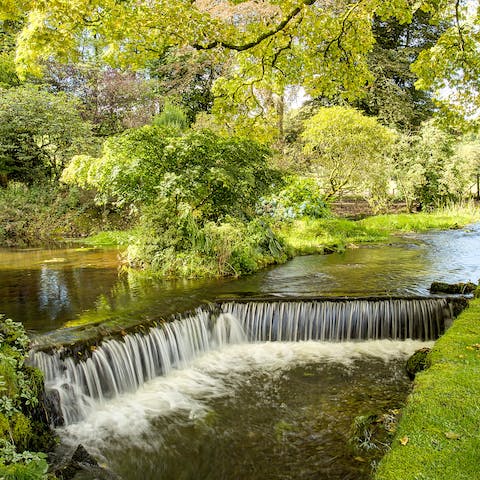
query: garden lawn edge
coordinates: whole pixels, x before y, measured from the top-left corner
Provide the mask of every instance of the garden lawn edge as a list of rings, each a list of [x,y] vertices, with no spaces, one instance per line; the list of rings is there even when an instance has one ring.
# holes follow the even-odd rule
[[[374,476],[374,480],[447,480],[476,479],[480,478],[480,299],[471,300],[468,308],[456,319],[451,327],[435,344],[429,357],[430,366],[428,370],[417,374],[413,390],[408,399],[390,452],[382,459]]]

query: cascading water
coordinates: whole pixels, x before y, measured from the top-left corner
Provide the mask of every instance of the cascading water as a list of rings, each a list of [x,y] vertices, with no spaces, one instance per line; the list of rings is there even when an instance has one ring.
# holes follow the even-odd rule
[[[61,351],[50,354],[39,352],[32,353],[32,362],[44,372],[47,392],[54,401],[64,424],[68,425],[81,420],[100,404],[122,393],[135,391],[146,382],[154,378],[185,367],[202,354],[225,346],[247,342],[282,341],[292,342],[313,340],[324,341],[375,340],[383,339],[404,340],[408,338],[426,340],[434,339],[443,332],[445,325],[452,317],[452,309],[447,299],[429,299],[335,300],[226,302],[219,305],[220,311],[215,312],[210,308],[200,308],[193,315],[151,328],[148,332],[127,335],[120,340],[108,340],[95,347],[88,359],[80,360],[69,357],[63,358]]]
[[[445,325],[452,317],[452,310],[446,299],[432,298],[418,299],[334,300],[288,301],[226,302],[222,304],[222,310],[231,314],[241,322],[250,341],[305,341],[309,340],[330,341],[339,341],[385,339],[403,340],[408,338],[426,340],[436,339],[443,332]]]
[[[146,382],[158,376],[168,374],[172,369],[185,367],[200,354],[227,345],[245,341],[245,336],[239,323],[230,314],[221,314],[212,319],[211,311],[198,309],[194,315],[167,323],[159,327],[151,328],[147,334],[138,333],[126,336],[121,340],[107,340],[94,350],[89,358],[79,361],[69,357],[62,359],[61,351],[51,354],[40,352],[32,353],[32,363],[44,372],[46,389],[50,394],[63,421],[67,425],[85,418],[96,405],[121,393],[135,391]]]

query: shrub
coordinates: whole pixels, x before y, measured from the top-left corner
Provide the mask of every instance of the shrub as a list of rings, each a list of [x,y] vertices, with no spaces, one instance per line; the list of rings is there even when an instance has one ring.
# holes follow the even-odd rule
[[[303,217],[322,218],[330,217],[330,212],[324,196],[319,185],[315,179],[310,177],[304,177],[292,176],[287,178],[285,187],[277,193],[265,198],[261,198],[257,208],[257,213],[263,215],[267,215],[280,220]]]
[[[0,316],[0,479],[25,479],[38,480],[46,478],[46,474],[48,466],[44,454],[29,452],[29,448],[51,448],[54,442],[53,437],[48,427],[33,418],[38,416],[39,397],[43,394],[43,377],[39,371],[25,365],[25,360],[27,356],[30,342],[21,324]]]

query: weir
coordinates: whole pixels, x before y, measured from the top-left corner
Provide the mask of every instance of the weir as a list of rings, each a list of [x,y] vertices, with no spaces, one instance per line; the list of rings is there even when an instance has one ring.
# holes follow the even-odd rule
[[[336,298],[332,299],[293,299],[285,300],[247,299],[221,302],[200,308],[188,315],[150,328],[145,332],[130,333],[121,338],[102,341],[81,355],[67,356],[62,348],[50,352],[32,351],[31,363],[44,371],[46,388],[52,412],[52,423],[68,425],[79,421],[104,402],[123,393],[135,391],[146,382],[156,377],[187,366],[196,358],[206,352],[239,343],[280,341],[293,342],[312,340],[334,342],[388,339],[397,340],[413,339],[432,340],[442,334],[458,309],[459,298],[411,298],[357,299]]]

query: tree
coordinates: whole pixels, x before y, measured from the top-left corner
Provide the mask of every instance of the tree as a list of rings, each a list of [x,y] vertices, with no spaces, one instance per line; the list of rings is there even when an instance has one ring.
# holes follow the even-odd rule
[[[210,113],[214,100],[212,89],[214,82],[223,72],[225,65],[222,61],[218,61],[211,55],[188,48],[171,48],[157,60],[148,65],[152,76],[158,80],[158,88],[161,93],[170,99],[172,99],[182,107],[186,114],[190,125],[194,123],[198,114],[202,112]]]
[[[413,134],[407,134],[400,138],[394,157],[396,162],[395,173],[395,181],[405,200],[410,211],[415,206],[421,209],[428,209],[443,205],[449,201],[455,201],[467,197],[473,182],[472,176],[475,163],[475,155],[469,162],[465,157],[465,147],[460,147],[454,135],[436,126],[433,122],[429,121],[424,123],[419,131]]]
[[[227,215],[248,216],[253,214],[257,199],[266,192],[277,174],[268,166],[269,150],[255,142],[235,137],[224,138],[208,131],[184,131],[161,126],[147,126],[130,130],[121,135],[105,140],[101,157],[95,158],[84,156],[76,156],[65,170],[62,178],[65,182],[96,189],[99,193],[99,200],[104,202],[112,199],[121,205],[131,205],[137,208],[162,202],[174,217],[186,204],[200,222],[211,220],[215,221]]]
[[[13,86],[17,86],[21,83],[17,75],[14,61],[15,53],[15,38],[22,27],[22,22],[11,20],[0,20],[0,87],[7,88]]]
[[[359,2],[353,3],[341,0],[336,2],[317,2],[313,0],[301,0],[253,2],[220,2],[220,7],[228,10],[228,16],[213,7],[219,2],[200,1],[150,2],[98,0],[93,2],[85,0],[78,1],[74,10],[67,0],[49,0],[41,2],[26,1],[22,3],[28,14],[28,20],[18,40],[17,62],[22,70],[41,71],[41,63],[54,55],[63,61],[75,61],[80,55],[82,45],[94,38],[97,50],[101,53],[104,60],[116,65],[135,65],[144,67],[173,47],[187,47],[216,55],[223,50],[237,53],[240,74],[231,78],[243,77],[250,86],[268,77],[283,77],[285,83],[304,84],[308,90],[328,95],[337,93],[340,89],[347,96],[358,94],[369,77],[366,54],[374,43],[371,21],[373,13],[385,17],[395,16],[401,21],[411,21],[412,8],[407,0]]]
[[[418,79],[417,75],[411,71],[411,66],[416,60],[421,52],[433,46],[446,26],[442,23],[431,23],[431,15],[418,9],[413,16],[411,23],[400,23],[396,18],[383,19],[376,16],[373,21],[373,30],[376,42],[369,56],[369,62],[370,68],[375,78],[366,88],[364,96],[352,103],[368,115],[377,117],[382,124],[405,130],[418,129],[422,122],[433,116],[435,107],[432,97],[432,92],[415,89],[415,83]]]
[[[17,180],[31,184],[37,180],[58,178],[63,168],[73,155],[89,150],[91,133],[89,126],[80,117],[77,110],[77,103],[63,94],[54,95],[32,86],[23,86],[6,90],[0,89],[0,176],[4,185],[9,180]]]
[[[94,61],[63,65],[56,62],[48,62],[41,84],[54,93],[64,92],[79,99],[79,111],[83,119],[91,123],[93,131],[96,136],[103,137],[120,133],[128,128],[143,126],[150,122],[159,109],[160,98],[156,90],[158,86],[156,80],[146,79],[144,75],[103,66]]]
[[[375,118],[367,117],[351,107],[326,107],[319,110],[317,114],[305,121],[305,129],[302,135],[305,153],[309,155],[312,169],[321,180],[325,190],[327,199],[345,192],[353,192],[365,195],[375,202],[379,202],[385,198],[389,176],[388,152],[394,140],[395,136],[392,131],[378,123]]]
[[[40,2],[25,0],[14,2],[8,0],[0,5],[0,18],[12,18],[26,14],[27,20],[18,40],[16,60],[21,72],[41,73],[43,63],[53,57],[64,62],[74,62],[91,51],[93,43],[102,60],[113,66],[143,69],[172,49],[179,48],[205,52],[217,59],[227,52],[233,52],[236,66],[222,85],[222,95],[234,96],[242,91],[241,97],[255,96],[256,87],[263,89],[264,82],[276,95],[282,93],[287,85],[301,84],[311,96],[339,96],[350,101],[363,93],[365,85],[374,79],[369,70],[368,55],[375,42],[373,17],[378,17],[383,22],[395,18],[399,25],[411,23],[414,13],[420,10],[432,15],[432,21],[448,26],[432,48],[424,50],[415,63],[414,70],[418,76],[417,87],[437,92],[445,87],[458,89],[456,95],[450,95],[444,100],[458,112],[467,113],[477,104],[479,90],[475,80],[479,77],[480,65],[477,43],[479,19],[474,10],[478,2],[459,0],[452,2],[433,0],[414,2],[408,0],[328,1],[324,0],[246,1],[181,0],[174,2],[163,0],[149,1],[77,0],[73,9],[68,0],[47,0]]]
[[[441,113],[452,125],[456,120],[461,125],[468,121],[476,121],[478,116],[477,112],[480,105],[480,87],[478,81],[480,74],[480,54],[478,49],[480,18],[480,6],[478,1],[455,0],[439,2],[432,1],[427,3],[426,7],[433,13],[433,20],[448,25],[436,43],[429,48],[421,52],[418,59],[412,67],[413,72],[420,78],[416,83],[417,88],[431,90],[437,92],[437,104],[441,109]]]

